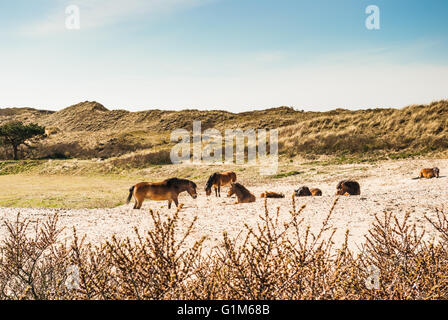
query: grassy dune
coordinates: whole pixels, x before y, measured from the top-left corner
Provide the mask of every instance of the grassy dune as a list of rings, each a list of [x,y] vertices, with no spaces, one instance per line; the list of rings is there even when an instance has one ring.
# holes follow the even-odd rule
[[[352,111],[341,109],[325,112],[303,112],[290,107],[283,107],[235,114],[223,111],[200,111],[196,110],[170,111],[153,110],[138,112],[131,112],[124,110],[109,110],[97,102],[84,102],[56,112],[16,108],[0,109],[0,124],[13,120],[28,122],[35,122],[47,128],[48,138],[31,152],[22,155],[31,158],[65,158],[70,157],[88,159],[102,157],[127,157],[134,152],[153,155],[146,159],[150,163],[167,163],[166,151],[173,145],[169,140],[172,130],[180,128],[192,130],[193,121],[198,120],[202,121],[202,129],[215,128],[222,132],[226,129],[237,128],[247,129],[254,128],[279,129],[279,152],[287,157],[325,155],[349,155],[358,157],[367,154],[377,157],[382,156],[403,157],[447,151],[448,147],[448,100],[443,100],[426,105],[414,105],[399,109],[373,109]],[[8,158],[8,150],[0,150],[0,157]]]
[[[383,151],[400,153],[404,156],[409,155],[418,155],[435,151],[447,150],[448,144],[448,101],[440,101],[424,106],[411,106],[401,109],[380,109],[357,111],[338,110],[317,114],[312,118],[284,128],[280,133],[283,149],[291,154],[299,154],[303,152],[311,152],[319,154],[356,153],[376,152]]]

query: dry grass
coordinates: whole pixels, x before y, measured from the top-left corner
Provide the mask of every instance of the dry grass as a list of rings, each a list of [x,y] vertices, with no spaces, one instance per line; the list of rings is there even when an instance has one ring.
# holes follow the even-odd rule
[[[57,215],[51,218],[41,226],[36,228],[34,237],[27,236],[28,222],[20,219],[7,225],[9,235],[0,247],[0,299],[249,299],[253,300],[266,299],[448,299],[448,245],[446,237],[439,243],[422,241],[422,232],[408,222],[408,214],[400,221],[388,213],[380,214],[372,226],[361,253],[356,256],[347,248],[348,230],[345,243],[339,248],[334,248],[331,240],[334,232],[329,222],[336,200],[332,208],[323,221],[320,231],[313,233],[302,222],[302,208],[296,208],[294,202],[290,212],[290,219],[285,223],[279,223],[278,213],[269,213],[266,203],[256,228],[247,227],[240,237],[231,238],[224,232],[221,244],[207,255],[201,253],[203,238],[190,246],[184,244],[194,228],[194,222],[182,231],[178,229],[179,211],[164,219],[156,212],[149,211],[154,227],[142,235],[136,228],[137,240],[113,238],[109,241],[94,246],[78,239],[75,229],[72,245],[58,243]],[[440,212],[437,220],[431,222],[443,235],[447,234],[448,216]],[[370,287],[372,265],[378,269],[378,287]],[[68,265],[79,269],[79,276],[75,280],[66,272]],[[67,287],[67,282],[76,283],[75,287]]]
[[[407,151],[415,153],[446,150],[448,134],[447,118],[448,110],[448,101],[439,101],[426,106],[410,106],[403,109],[378,109],[353,112],[349,111],[337,110],[325,113],[321,113],[312,118],[282,129],[280,133],[283,148],[293,155],[308,152],[320,154],[349,153],[360,153],[380,151],[399,152]]]
[[[129,156],[125,157],[116,158],[111,160],[111,164],[116,167],[127,169],[138,168],[144,168],[150,165],[162,165],[171,164],[170,154],[170,150],[161,150],[155,152],[139,154],[133,154]]]
[[[253,128],[280,129],[279,140],[279,153],[289,156],[316,154],[337,155],[343,154],[398,155],[416,155],[448,150],[448,101],[444,100],[423,106],[411,106],[401,109],[375,109],[352,111],[339,109],[328,112],[301,112],[288,107],[284,107],[236,114],[223,111],[209,111],[185,110],[176,112],[156,110],[137,112],[118,110],[110,111],[97,102],[84,102],[56,112],[41,111],[30,109],[5,109],[0,111],[0,124],[13,120],[28,122],[35,122],[50,128],[48,137],[34,152],[23,154],[29,158],[65,158],[70,157],[83,158],[114,157],[145,149],[147,154],[170,149],[172,145],[169,140],[171,131],[180,127],[192,131],[193,120],[202,120],[202,129],[213,128],[220,130],[240,128],[244,129]],[[0,150],[0,157],[8,158],[8,152]]]

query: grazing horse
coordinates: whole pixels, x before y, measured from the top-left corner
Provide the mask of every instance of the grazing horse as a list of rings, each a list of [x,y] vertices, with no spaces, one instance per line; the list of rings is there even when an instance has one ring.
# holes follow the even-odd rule
[[[215,195],[216,197],[220,196],[220,190],[221,186],[224,186],[228,184],[232,183],[236,181],[236,175],[233,171],[229,171],[227,172],[223,172],[219,173],[217,172],[211,175],[208,180],[205,187],[206,194],[208,197],[211,193],[211,188],[213,187],[215,191]]]
[[[197,199],[196,185],[194,182],[184,179],[172,178],[159,182],[151,183],[145,182],[139,183],[133,186],[129,189],[129,195],[126,202],[129,203],[134,195],[135,202],[134,209],[140,209],[145,199],[160,201],[163,200],[168,200],[168,209],[170,209],[173,201],[178,208],[178,195],[182,192],[187,191],[193,199]]]
[[[310,196],[322,196],[322,192],[320,189],[316,188],[309,189],[308,187],[304,186],[303,186],[297,190],[295,190],[295,196],[299,197]]]
[[[261,192],[260,198],[283,198],[286,196],[282,193],[270,192],[263,192],[262,194]]]
[[[228,193],[228,197],[230,197],[234,194],[236,194],[237,198],[236,204],[241,203],[246,203],[255,202],[256,200],[255,196],[247,189],[242,185],[238,183],[231,183],[230,189],[229,189]]]
[[[418,179],[419,178],[432,178],[434,177],[439,178],[439,168],[435,167],[436,168],[425,168],[420,171]]]
[[[358,182],[350,180],[343,180],[338,183],[338,184],[336,188],[337,190],[336,195],[360,195],[360,186]]]

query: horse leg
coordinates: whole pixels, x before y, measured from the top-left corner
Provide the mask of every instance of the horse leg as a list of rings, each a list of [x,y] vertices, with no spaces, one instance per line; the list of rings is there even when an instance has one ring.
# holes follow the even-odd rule
[[[168,209],[170,209],[171,208],[172,200],[168,200]]]
[[[214,188],[215,192],[215,196],[218,197],[218,190],[215,186]]]
[[[218,184],[218,188],[219,198],[220,196],[220,186],[222,185]]]
[[[140,209],[142,205],[143,201],[143,199],[139,199],[141,198],[136,196],[135,198],[135,202],[134,209]]]
[[[137,209],[141,209],[143,202],[143,200],[140,201],[140,199],[137,204]]]
[[[173,200],[176,206],[176,208],[178,208],[178,204],[179,204],[178,202],[178,198],[176,197],[174,198],[173,199]]]

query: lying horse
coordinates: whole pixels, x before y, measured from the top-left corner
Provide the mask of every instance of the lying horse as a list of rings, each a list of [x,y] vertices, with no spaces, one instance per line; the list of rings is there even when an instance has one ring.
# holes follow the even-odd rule
[[[360,186],[358,182],[350,180],[343,180],[338,183],[338,184],[336,188],[337,190],[336,195],[360,195]]]
[[[217,172],[211,175],[208,180],[205,187],[206,194],[208,197],[211,193],[211,188],[213,187],[215,191],[215,195],[216,197],[220,196],[220,187],[232,183],[236,181],[236,175],[233,171],[229,171],[227,172],[223,172],[219,173]]]
[[[234,194],[236,194],[237,198],[236,204],[241,203],[246,203],[255,202],[256,200],[255,196],[247,189],[242,185],[238,183],[231,183],[230,189],[229,189],[228,193],[228,197],[230,197]]]
[[[308,187],[304,186],[295,191],[295,196],[299,197],[310,196],[322,196],[322,192],[321,190],[317,188],[313,188],[309,189]]]
[[[435,167],[436,168],[425,168],[420,171],[418,179],[424,178],[432,178],[434,177],[439,178],[439,168]]]
[[[286,196],[282,193],[270,192],[263,192],[262,194],[261,192],[260,198],[283,198]]]
[[[160,201],[163,200],[168,200],[168,209],[170,209],[173,201],[178,208],[178,195],[182,192],[187,191],[193,199],[197,199],[196,185],[194,182],[184,179],[172,178],[159,182],[151,183],[145,182],[139,183],[133,186],[129,189],[129,195],[127,199],[127,203],[128,205],[134,195],[135,202],[134,209],[140,209],[145,199]]]

